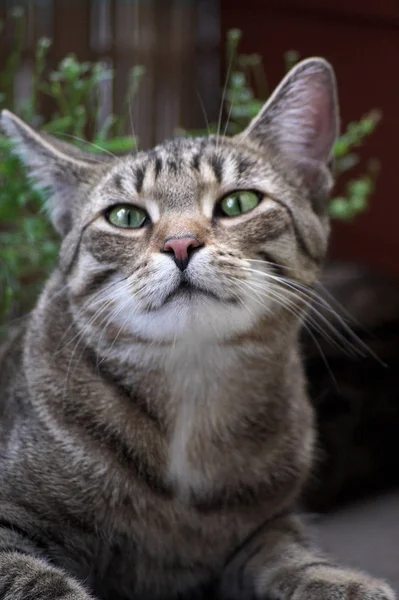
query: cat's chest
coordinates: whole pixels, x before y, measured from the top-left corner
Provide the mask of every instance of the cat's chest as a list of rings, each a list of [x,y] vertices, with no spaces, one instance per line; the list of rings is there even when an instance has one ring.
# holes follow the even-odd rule
[[[165,598],[165,590],[169,591],[168,599],[196,598],[197,590],[207,590],[207,599],[213,591],[225,563],[235,550],[265,518],[262,509],[251,514],[243,514],[239,511],[220,510],[213,512],[203,512],[178,502],[169,503],[163,502],[160,512],[148,502],[148,510],[153,513],[146,519],[145,531],[141,529],[137,521],[131,521],[131,530],[121,535],[112,535],[113,545],[105,550],[101,568],[97,568],[92,584],[95,589],[103,591],[98,595],[102,598],[121,598],[139,600]]]
[[[232,504],[242,502],[243,496],[253,497],[263,493],[260,488],[268,485],[270,474],[276,468],[268,456],[272,439],[279,427],[275,420],[269,420],[267,405],[272,403],[272,395],[268,396],[268,371],[259,348],[251,345],[237,349],[237,345],[225,346],[189,343],[171,348],[166,352],[150,349],[130,357],[135,369],[142,373],[139,395],[146,398],[150,412],[157,415],[160,425],[152,434],[154,443],[149,445],[147,435],[126,436],[127,441],[134,439],[136,452],[140,452],[159,479],[162,488],[184,503],[193,503],[198,506],[215,506],[224,503]],[[135,388],[133,379],[130,388]],[[142,427],[149,427],[146,421]]]
[[[220,471],[223,467],[224,457],[216,451],[215,441],[226,432],[231,418],[229,407],[234,401],[233,395],[238,391],[232,389],[231,374],[237,367],[236,352],[219,352],[213,348],[169,357],[164,366],[165,381],[168,392],[171,414],[167,448],[167,478],[184,495],[192,493],[205,494],[214,484],[215,476],[220,480]]]

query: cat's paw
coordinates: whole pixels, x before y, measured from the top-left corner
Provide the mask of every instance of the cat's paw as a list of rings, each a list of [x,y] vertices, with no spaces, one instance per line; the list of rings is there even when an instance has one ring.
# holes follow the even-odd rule
[[[347,570],[340,569],[328,566],[309,568],[303,580],[298,586],[292,596],[292,600],[395,600],[395,594],[388,584],[381,580],[375,579],[363,574]]]
[[[0,550],[0,599],[19,600],[35,599],[40,600],[92,600],[91,597],[79,583],[57,568],[48,564],[42,559],[16,552]],[[4,597],[2,590],[6,590]]]

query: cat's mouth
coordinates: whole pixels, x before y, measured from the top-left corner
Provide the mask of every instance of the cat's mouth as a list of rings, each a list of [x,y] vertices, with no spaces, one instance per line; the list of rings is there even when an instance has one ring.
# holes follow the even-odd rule
[[[182,279],[178,286],[177,286],[175,290],[168,294],[163,303],[164,305],[178,298],[187,298],[188,300],[200,297],[209,298],[217,301],[222,302],[236,303],[236,299],[228,299],[222,298],[217,294],[203,288],[199,287],[186,279]]]

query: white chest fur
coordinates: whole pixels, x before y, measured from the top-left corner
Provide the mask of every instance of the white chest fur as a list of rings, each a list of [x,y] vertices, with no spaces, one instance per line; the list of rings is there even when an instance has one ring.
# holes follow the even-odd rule
[[[213,484],[214,471],[209,463],[208,454],[202,455],[205,445],[210,445],[212,439],[223,425],[225,408],[230,402],[228,387],[228,375],[237,364],[238,359],[236,349],[206,344],[194,347],[183,345],[174,348],[163,364],[169,392],[172,411],[174,416],[169,447],[169,477],[184,495],[192,491],[203,492]]]
[[[256,452],[250,466],[248,456],[243,452],[236,452],[237,435],[254,412],[267,403],[265,384],[275,367],[266,349],[251,341],[239,344],[190,339],[165,346],[154,346],[131,348],[124,353],[112,350],[115,359],[133,372],[138,369],[143,373],[154,373],[154,380],[148,379],[148,398],[166,426],[165,446],[166,476],[183,499],[193,494],[197,497],[206,497],[211,492],[238,485],[249,478],[253,462],[261,458]]]

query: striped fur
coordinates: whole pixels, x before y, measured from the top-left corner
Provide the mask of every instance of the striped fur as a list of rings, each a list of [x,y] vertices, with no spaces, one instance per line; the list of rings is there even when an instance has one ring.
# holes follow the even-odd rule
[[[291,290],[314,284],[326,251],[328,233],[327,200],[332,181],[329,163],[338,123],[334,78],[330,66],[319,58],[303,62],[287,77],[246,132],[234,138],[175,139],[148,151],[112,160],[93,159],[33,130],[6,111],[1,122],[30,171],[35,186],[52,188],[48,206],[53,223],[63,237],[59,263],[25,326],[14,333],[0,355],[0,600],[42,599],[169,600],[196,598],[310,600],[393,600],[393,593],[384,583],[339,568],[314,553],[292,511],[311,465],[314,431],[297,340],[306,305],[304,296]],[[255,189],[263,198],[255,210],[230,220],[220,213],[220,201],[228,192]],[[143,207],[149,218],[140,230],[117,229],[105,219],[108,209],[121,202]],[[166,240],[187,236],[197,244],[184,273],[163,249]]]

